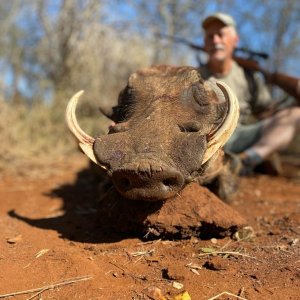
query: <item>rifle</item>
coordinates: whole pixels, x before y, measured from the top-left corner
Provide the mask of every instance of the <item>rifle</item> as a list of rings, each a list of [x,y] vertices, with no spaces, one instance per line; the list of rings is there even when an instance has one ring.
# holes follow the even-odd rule
[[[277,86],[287,93],[289,95],[295,98],[298,102],[300,105],[300,78],[290,76],[290,75],[284,73],[278,72],[270,72],[267,70],[261,67],[257,61],[243,58],[239,57],[234,57],[235,61],[241,66],[244,68],[249,70],[261,72],[265,78],[266,82],[273,85]]]
[[[280,88],[288,94],[295,98],[300,105],[300,78],[293,77],[284,73],[276,72],[272,73],[265,69],[260,66],[256,58],[268,59],[269,55],[267,53],[254,51],[241,47],[243,48],[236,48],[234,54],[233,59],[242,67],[249,70],[253,71],[257,71],[262,73],[268,83],[272,84]],[[197,51],[201,51],[206,52],[203,46],[193,43],[183,38],[168,35],[160,34],[156,35],[161,38],[167,38],[172,40],[177,43],[180,43],[186,45],[192,49]],[[236,54],[241,52],[248,55],[248,59]]]
[[[164,38],[172,40],[176,43],[180,43],[186,45],[192,49],[194,50],[206,52],[203,46],[196,44],[187,40],[183,38],[169,35],[162,34],[158,34],[156,35],[160,38]],[[235,55],[238,53],[243,53],[247,55],[248,55],[249,59],[247,60],[251,60],[257,57],[257,58],[268,59],[269,55],[267,53],[263,52],[261,52],[253,51],[247,48],[243,47],[237,47],[235,50]]]

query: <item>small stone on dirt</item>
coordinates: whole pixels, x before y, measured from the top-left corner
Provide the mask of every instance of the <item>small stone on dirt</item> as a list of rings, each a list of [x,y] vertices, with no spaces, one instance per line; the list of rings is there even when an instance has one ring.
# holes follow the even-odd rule
[[[162,276],[164,279],[171,280],[184,280],[184,276],[180,273],[179,275],[178,272],[176,269],[176,267],[170,266],[167,268],[162,269]]]
[[[212,238],[211,241],[211,243],[216,244],[218,243],[218,240],[216,238]]]
[[[223,262],[219,261],[206,261],[203,265],[204,268],[215,271],[226,270],[227,268]]]
[[[17,235],[16,237],[10,238],[7,239],[7,243],[11,244],[15,244],[21,241],[22,239],[22,235]]]
[[[172,284],[173,287],[177,289],[181,289],[185,286],[183,284],[178,282],[174,281]]]

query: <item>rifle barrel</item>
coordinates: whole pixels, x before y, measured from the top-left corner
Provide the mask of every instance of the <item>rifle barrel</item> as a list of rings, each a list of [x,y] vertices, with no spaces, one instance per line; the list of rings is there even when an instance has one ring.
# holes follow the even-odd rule
[[[165,38],[175,41],[173,42],[184,44],[188,46],[194,50],[198,50],[206,52],[205,51],[204,46],[190,42],[190,41],[180,37],[163,34],[157,34],[157,36],[161,38]],[[237,47],[235,50],[235,52],[242,52],[248,55],[252,58],[258,57],[264,59],[268,59],[269,55],[267,53],[263,52],[254,51],[244,47]]]

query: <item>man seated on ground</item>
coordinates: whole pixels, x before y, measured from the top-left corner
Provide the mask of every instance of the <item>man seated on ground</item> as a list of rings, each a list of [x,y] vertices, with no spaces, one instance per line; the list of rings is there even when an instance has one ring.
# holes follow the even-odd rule
[[[238,127],[231,138],[225,146],[225,150],[230,152],[237,153],[241,160],[242,166],[241,174],[246,175],[273,153],[280,150],[284,150],[292,140],[295,134],[300,128],[300,107],[289,107],[277,112],[266,118],[259,118],[260,114],[272,107],[272,100],[269,92],[261,77],[256,74],[253,78],[256,86],[255,93],[251,89],[250,83],[246,76],[245,70],[236,63],[233,58],[233,52],[238,43],[239,39],[235,22],[231,16],[221,13],[217,13],[206,18],[202,24],[205,34],[205,49],[209,57],[208,63],[200,68],[200,72],[205,79],[214,78],[224,82],[230,86],[235,93],[240,103],[240,119]]]

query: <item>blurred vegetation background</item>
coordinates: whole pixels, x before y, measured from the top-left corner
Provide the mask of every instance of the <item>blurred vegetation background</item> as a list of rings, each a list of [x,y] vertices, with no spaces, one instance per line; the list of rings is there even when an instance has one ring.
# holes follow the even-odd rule
[[[156,35],[164,34],[182,37],[195,43],[202,44],[201,20],[211,12],[222,11],[231,14],[237,21],[241,39],[240,46],[254,50],[267,52],[270,56],[269,60],[261,62],[269,70],[279,70],[298,77],[300,73],[299,55],[300,51],[300,2],[296,0],[283,1],[277,0],[242,1],[234,0],[155,0],[149,1],[131,0],[11,0],[0,2],[0,63],[1,67],[0,88],[0,129],[2,140],[0,147],[0,172],[9,169],[16,172],[25,172],[33,166],[39,167],[49,162],[58,162],[73,156],[78,150],[65,126],[64,113],[68,99],[76,92],[83,89],[85,93],[79,111],[80,124],[89,134],[97,134],[105,132],[109,122],[98,110],[99,106],[112,106],[117,100],[118,93],[125,84],[130,73],[140,68],[155,64],[198,65],[200,60],[205,60],[205,54],[194,52],[186,46],[177,44],[173,40],[161,39]]]

